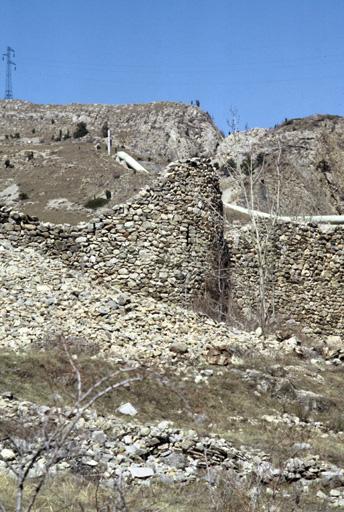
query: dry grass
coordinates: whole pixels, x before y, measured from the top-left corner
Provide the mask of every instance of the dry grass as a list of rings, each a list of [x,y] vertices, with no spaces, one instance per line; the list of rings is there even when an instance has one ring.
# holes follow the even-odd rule
[[[25,151],[32,150],[32,144],[20,145],[20,153],[17,146],[13,144],[4,144],[0,142],[0,149],[14,164],[14,168],[0,177],[0,191],[15,182],[29,197],[29,201],[20,204],[21,211],[39,217],[42,221],[77,224],[95,216],[94,211],[83,208],[84,202],[93,197],[105,197],[105,191],[110,189],[112,196],[107,206],[110,208],[116,204],[123,203],[136,194],[144,187],[153,183],[156,178],[156,174],[136,173],[126,169],[109,157],[104,149],[97,151],[93,148],[93,144],[83,143],[64,142],[51,144],[47,143],[35,146],[35,156],[33,160],[28,162]],[[56,209],[48,207],[49,201],[64,198],[74,205],[75,209],[69,209],[65,207]]]
[[[263,358],[247,359],[238,369],[230,367],[222,368],[213,367],[214,374],[208,378],[208,382],[196,384],[193,375],[199,372],[186,371],[184,375],[175,375],[174,371],[151,368],[144,370],[144,380],[138,384],[134,384],[102,399],[97,406],[98,410],[105,413],[114,411],[117,405],[125,401],[131,401],[139,410],[139,421],[148,421],[169,419],[182,426],[208,430],[210,426],[213,431],[224,433],[231,429],[231,416],[241,416],[244,420],[259,420],[262,415],[287,413],[302,415],[299,403],[287,395],[275,394],[273,389],[262,393],[253,382],[243,379],[246,369],[255,369],[270,377],[276,373],[276,368],[281,367],[285,374],[285,379],[296,389],[308,390],[324,396],[329,403],[329,408],[322,411],[310,411],[305,419],[320,421],[333,430],[342,430],[343,423],[344,398],[341,393],[342,371],[327,367],[319,374],[318,368],[313,368],[305,361],[299,360],[294,356],[288,356],[273,361]],[[64,352],[58,348],[19,354],[12,352],[2,353],[0,360],[0,392],[11,391],[17,398],[42,403],[53,404],[53,395],[60,394],[63,400],[68,403],[74,398],[75,384],[75,375]],[[101,357],[94,357],[92,349],[89,354],[77,345],[75,351],[85,387],[104,376],[122,367]],[[203,417],[203,422],[199,423],[199,417]]]
[[[95,484],[73,476],[69,475],[68,476],[56,477],[50,479],[37,500],[34,510],[37,512],[52,512],[63,511],[78,512],[82,511],[89,512],[97,510],[97,502],[104,504],[110,500],[115,501],[115,495],[103,488],[98,488]],[[0,497],[8,512],[12,512],[15,499],[15,481],[8,476],[0,474]],[[25,497],[29,501],[30,493]]]
[[[343,371],[323,365],[321,371],[308,362],[293,355],[273,359],[255,356],[244,359],[239,367],[213,367],[213,375],[208,378],[208,382],[196,383],[193,376],[198,371],[189,368],[181,376],[170,370],[147,369],[144,380],[107,396],[96,405],[98,412],[113,414],[120,403],[129,401],[140,411],[135,419],[144,424],[163,420],[172,420],[177,427],[192,428],[204,435],[214,432],[224,437],[237,446],[245,445],[261,449],[270,455],[270,459],[276,467],[282,467],[288,458],[308,454],[319,455],[320,459],[343,467],[344,460],[343,436],[336,436],[331,430],[327,434],[312,427],[311,420],[321,421],[328,428],[335,431],[342,430],[344,402],[341,389]],[[252,481],[243,486],[224,475],[215,487],[210,487],[204,482],[193,483],[187,486],[155,484],[148,488],[126,490],[130,506],[129,511],[149,510],[153,512],[164,510],[171,511],[223,512],[239,510],[245,512],[270,510],[268,504],[278,505],[276,511],[309,510],[324,510],[308,497],[295,492],[286,486],[287,498],[280,498],[283,488],[279,483],[277,495],[273,497],[262,488],[259,502],[253,510],[249,491],[256,486]],[[0,359],[0,393],[9,390],[20,399],[25,399],[40,403],[53,404],[53,395],[59,393],[66,404],[72,401],[75,385],[75,376],[63,352],[52,343],[43,350],[20,354],[11,352],[3,353]],[[242,379],[247,369],[259,370],[263,375],[274,376],[277,368],[281,367],[295,389],[304,389],[321,394],[330,400],[331,405],[328,409],[304,413],[297,402],[288,396],[276,396],[271,390],[257,392],[255,383]],[[53,492],[56,486],[53,481],[41,499],[38,510],[81,510],[79,503],[66,505],[70,497],[86,501],[85,510],[95,510],[92,495],[96,486],[88,481],[66,477],[58,486],[64,491],[56,497]],[[82,345],[74,347],[86,386],[119,367],[104,359],[84,352]],[[280,423],[269,423],[262,419],[263,415],[280,416],[284,413],[297,414],[310,423],[301,427]],[[17,424],[3,421],[0,425],[0,432],[10,431],[24,437],[31,435],[29,431],[19,433]],[[298,443],[307,443],[311,446],[306,452],[300,451],[294,446]],[[8,496],[11,497],[11,485],[7,480]],[[0,489],[4,489],[5,483],[0,483]],[[299,508],[295,508],[297,499]]]
[[[204,481],[192,482],[188,484],[175,484],[171,485],[155,482],[148,486],[131,486],[121,489],[122,497],[118,491],[106,489],[93,482],[70,475],[55,477],[50,479],[40,495],[33,510],[37,512],[60,512],[64,511],[77,512],[178,512],[246,512],[324,512],[328,510],[314,500],[317,487],[308,495],[303,495],[296,489],[291,490],[285,486],[279,484],[274,487],[267,488],[253,477],[241,482],[235,475],[228,473],[220,473],[215,484],[211,485]],[[8,476],[0,475],[0,497],[7,510],[12,512],[15,494],[15,483]]]

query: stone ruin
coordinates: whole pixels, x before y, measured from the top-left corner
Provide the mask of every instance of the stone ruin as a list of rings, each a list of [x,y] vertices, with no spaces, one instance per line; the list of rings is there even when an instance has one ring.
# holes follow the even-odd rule
[[[171,164],[151,188],[144,189],[128,203],[115,206],[111,212],[100,216],[89,223],[82,223],[77,226],[42,223],[38,219],[5,207],[0,208],[0,237],[10,240],[14,245],[29,246],[51,256],[61,258],[68,266],[86,272],[97,282],[161,300],[189,306],[196,305],[220,318],[225,318],[228,302],[235,306],[244,318],[254,319],[257,311],[258,293],[257,261],[254,244],[248,230],[237,232],[229,230],[225,242],[223,210],[217,173],[208,159],[195,158]],[[268,292],[276,314],[285,320],[295,320],[316,333],[344,335],[344,252],[343,227],[327,228],[311,224],[303,225],[279,223],[275,226],[269,249],[270,280]]]

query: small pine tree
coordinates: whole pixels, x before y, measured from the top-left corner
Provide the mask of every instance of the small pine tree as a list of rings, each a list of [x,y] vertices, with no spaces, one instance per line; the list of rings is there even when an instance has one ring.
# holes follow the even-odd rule
[[[75,138],[79,138],[83,137],[89,133],[85,122],[82,121],[78,123],[76,129],[73,134],[74,139]]]
[[[246,154],[242,162],[241,163],[240,168],[244,175],[248,176],[249,175],[251,170],[253,170],[253,163],[250,155],[248,154]]]
[[[106,137],[108,136],[108,130],[109,128],[108,123],[106,120],[105,123],[102,125],[101,130],[101,136],[105,138]]]

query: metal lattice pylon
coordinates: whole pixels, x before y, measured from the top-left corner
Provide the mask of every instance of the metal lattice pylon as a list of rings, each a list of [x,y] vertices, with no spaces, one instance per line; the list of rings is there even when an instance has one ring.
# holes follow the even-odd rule
[[[8,46],[6,51],[3,55],[3,60],[6,61],[6,79],[5,94],[4,98],[7,99],[13,99],[12,73],[12,65],[16,70],[16,65],[14,61],[11,59],[15,57],[15,53],[14,49]]]

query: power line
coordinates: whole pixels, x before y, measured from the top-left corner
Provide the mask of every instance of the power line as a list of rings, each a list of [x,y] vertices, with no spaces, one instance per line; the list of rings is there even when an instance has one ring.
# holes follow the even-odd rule
[[[16,65],[14,61],[11,59],[15,57],[15,50],[12,48],[8,46],[6,51],[3,55],[3,61],[7,60],[6,61],[6,79],[5,94],[4,98],[8,100],[13,99],[12,73],[12,67],[13,65],[15,71],[16,69]]]

